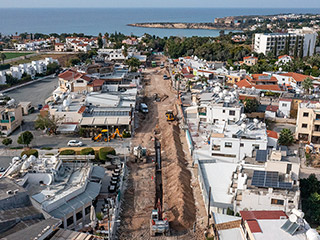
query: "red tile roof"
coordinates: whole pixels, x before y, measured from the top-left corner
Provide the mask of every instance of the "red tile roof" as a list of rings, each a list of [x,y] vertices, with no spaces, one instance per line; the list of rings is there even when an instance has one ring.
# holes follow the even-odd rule
[[[100,79],[96,79],[91,82],[93,83],[90,83],[90,86],[97,87],[101,87],[104,83],[105,81]]]
[[[294,58],[288,55],[282,55],[277,58],[280,59],[286,57],[290,57],[292,59]]]
[[[258,222],[256,221],[258,220],[253,219],[251,220],[247,220],[248,225],[252,233],[262,232],[261,228],[260,227]]]
[[[59,78],[61,78],[67,81],[69,81],[75,79],[79,79],[83,74],[80,73],[76,71],[70,69],[66,71],[60,74],[59,73]]]
[[[245,57],[242,59],[259,59],[257,57],[247,56],[249,57]]]
[[[243,220],[257,219],[279,219],[285,217],[287,218],[287,216],[284,211],[278,210],[274,210],[276,211],[240,211],[240,214]]]
[[[283,101],[292,102],[292,99],[282,98],[280,98],[279,101]]]
[[[268,130],[267,131],[267,135],[268,137],[278,139],[278,133],[274,131]]]
[[[252,86],[252,84],[246,79],[242,79],[244,80],[241,80],[235,84],[240,88],[244,87],[247,88],[251,88]]]
[[[284,73],[279,75],[284,76],[291,77],[297,81],[295,82],[301,82],[303,81],[308,77],[312,79],[314,78],[312,77],[307,75],[291,72],[287,73]]]
[[[257,89],[263,90],[276,91],[281,91],[280,87],[277,85],[255,85],[253,86]]]
[[[277,106],[272,105],[268,105],[266,109],[266,111],[277,112],[279,107]]]

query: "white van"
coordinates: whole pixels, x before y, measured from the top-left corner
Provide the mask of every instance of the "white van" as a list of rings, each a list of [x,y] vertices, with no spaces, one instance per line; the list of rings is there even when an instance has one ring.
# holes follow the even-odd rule
[[[143,113],[148,113],[148,107],[145,103],[141,103],[140,106],[140,111]]]

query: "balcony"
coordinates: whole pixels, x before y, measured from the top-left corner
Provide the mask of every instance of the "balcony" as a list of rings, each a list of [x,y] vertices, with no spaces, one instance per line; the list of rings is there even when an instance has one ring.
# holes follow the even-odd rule
[[[221,149],[220,145],[213,145],[212,148],[213,151],[220,151],[220,147]]]
[[[4,120],[0,120],[0,123],[7,123],[15,121],[15,117],[13,116],[10,117],[10,122],[9,119]]]

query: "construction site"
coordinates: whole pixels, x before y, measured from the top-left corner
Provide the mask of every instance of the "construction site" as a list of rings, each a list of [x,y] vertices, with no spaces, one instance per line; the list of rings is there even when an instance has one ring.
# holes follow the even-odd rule
[[[139,113],[139,123],[135,130],[135,134],[132,140],[132,147],[138,147],[145,149],[145,158],[133,153],[128,163],[128,173],[123,201],[119,232],[119,239],[204,239],[204,231],[206,230],[207,216],[197,179],[197,168],[193,167],[192,160],[187,144],[184,131],[181,124],[182,112],[180,108],[177,91],[173,89],[171,80],[164,80],[162,76],[166,74],[170,76],[168,68],[153,67],[144,70],[144,89],[141,95],[141,102],[146,103],[149,109],[147,114]],[[154,59],[158,66],[167,59],[162,56],[158,56]]]

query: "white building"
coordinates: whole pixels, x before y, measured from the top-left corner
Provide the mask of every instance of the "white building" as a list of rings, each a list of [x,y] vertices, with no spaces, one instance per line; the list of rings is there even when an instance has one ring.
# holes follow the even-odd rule
[[[283,55],[278,57],[278,61],[275,63],[278,65],[284,65],[289,63],[292,62],[293,57],[287,55]]]
[[[245,119],[240,120],[235,124],[229,124],[226,122],[215,124],[212,128],[212,133],[210,137],[210,144],[211,156],[216,159],[219,159],[234,163],[242,161],[246,157],[252,157],[253,151],[258,149],[262,150],[266,150],[268,142],[265,124],[258,121],[256,118],[254,122],[249,122]]]
[[[296,41],[298,41],[298,52],[301,47],[303,48],[303,56],[307,56],[309,51],[309,55],[312,56],[314,52],[317,37],[317,33],[311,29],[307,28],[291,30],[287,33],[261,33],[255,34],[254,51],[260,53],[267,54],[268,52],[272,52],[277,42],[277,54],[278,54],[285,49],[286,43],[290,35],[290,43],[289,47],[290,51],[290,55],[293,55],[293,51],[295,47]],[[302,45],[303,41],[303,46]]]
[[[199,110],[198,114],[201,121],[213,124],[217,122],[221,122],[225,121],[234,122],[238,121],[241,117],[241,115],[244,111],[243,104],[239,103],[236,93],[226,91],[219,93],[203,93],[199,95]]]
[[[5,84],[6,82],[6,71],[0,71],[0,84]]]
[[[290,118],[290,114],[292,102],[292,99],[280,98],[279,101],[279,114],[284,117],[286,118]]]

